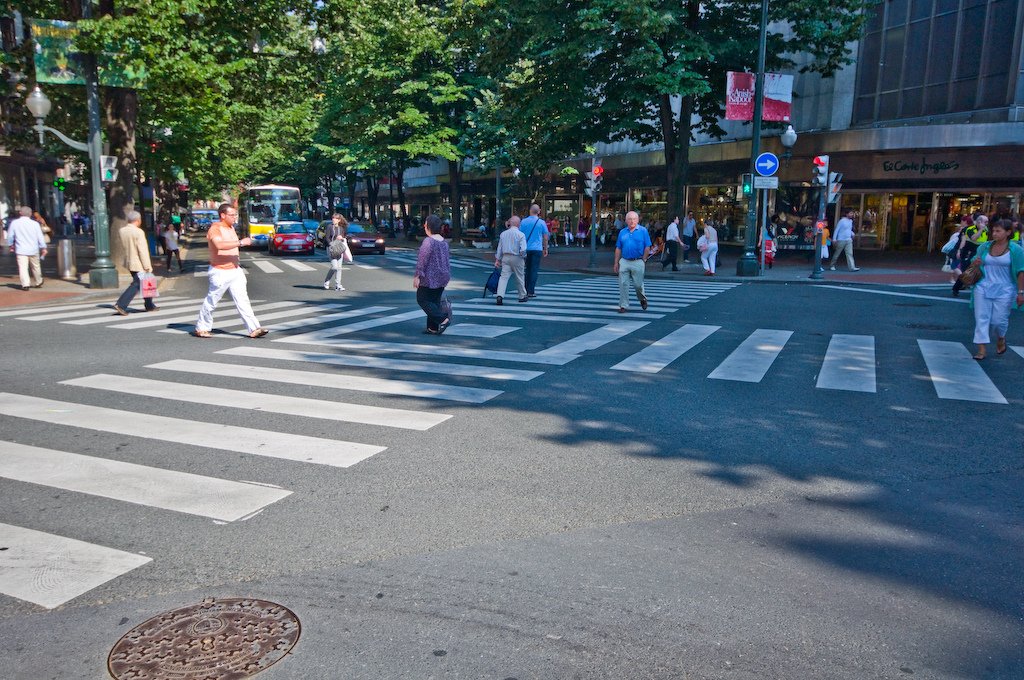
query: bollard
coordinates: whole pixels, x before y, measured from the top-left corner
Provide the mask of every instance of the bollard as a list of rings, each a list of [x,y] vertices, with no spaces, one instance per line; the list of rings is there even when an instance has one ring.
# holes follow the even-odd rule
[[[57,271],[59,278],[66,280],[77,280],[78,276],[76,262],[75,243],[73,239],[61,239],[58,241],[57,254]]]

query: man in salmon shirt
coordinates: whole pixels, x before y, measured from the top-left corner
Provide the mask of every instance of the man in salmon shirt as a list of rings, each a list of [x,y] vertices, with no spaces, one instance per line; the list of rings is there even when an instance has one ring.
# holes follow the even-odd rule
[[[239,263],[239,246],[247,246],[251,244],[251,238],[238,239],[234,226],[238,218],[238,211],[227,202],[217,208],[221,220],[210,226],[207,235],[210,256],[209,281],[208,293],[201,307],[193,335],[202,338],[212,337],[213,319],[213,312],[224,293],[229,291],[239,314],[245,323],[251,338],[259,338],[265,336],[269,331],[259,325],[248,299],[246,277]]]

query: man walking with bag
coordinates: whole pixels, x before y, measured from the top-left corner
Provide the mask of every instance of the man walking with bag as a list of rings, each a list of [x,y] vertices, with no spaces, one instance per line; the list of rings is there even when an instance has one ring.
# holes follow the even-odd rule
[[[677,216],[667,227],[665,238],[665,244],[667,250],[662,259],[662,271],[664,271],[667,265],[671,263],[672,271],[678,271],[677,263],[679,250],[683,243],[680,238],[679,225],[679,219]]]
[[[547,256],[549,233],[548,227],[540,217],[540,205],[534,204],[530,206],[530,216],[521,222],[521,229],[527,240],[525,267],[525,284],[528,297],[536,297],[536,284],[539,274],[541,258]]]
[[[249,332],[249,338],[259,338],[265,336],[269,331],[259,325],[248,298],[246,276],[239,263],[239,247],[251,245],[251,238],[238,239],[234,226],[238,218],[238,211],[227,202],[218,207],[220,220],[211,225],[207,234],[210,255],[209,282],[208,294],[201,307],[193,335],[202,338],[212,338],[213,312],[224,293],[229,291],[237,309]]]
[[[854,210],[849,210],[837,223],[832,240],[833,252],[830,265],[830,270],[835,271],[837,261],[841,253],[845,252],[847,264],[850,271],[859,271],[860,268],[855,266],[853,251],[853,218],[856,214]]]
[[[617,239],[613,271],[618,275],[620,292],[619,299],[619,313],[626,313],[629,308],[629,282],[632,281],[638,299],[643,310],[648,309],[648,301],[645,295],[644,286],[645,261],[650,251],[652,243],[648,231],[639,225],[639,216],[637,212],[631,211],[626,214],[626,228],[620,231]]]
[[[122,260],[121,265],[129,271],[132,277],[132,282],[121,294],[114,306],[115,312],[119,315],[125,316],[129,314],[128,308],[134,298],[139,292],[141,286],[140,273],[152,274],[152,266],[146,236],[142,228],[142,215],[138,212],[133,210],[126,213],[126,224],[119,229],[118,234],[122,248]],[[149,312],[158,310],[152,297],[144,297],[145,310]]]
[[[496,305],[502,305],[510,277],[515,276],[517,289],[520,303],[527,302],[527,291],[524,278],[525,258],[527,251],[527,241],[525,236],[519,228],[520,220],[519,216],[512,216],[507,223],[508,228],[501,234],[495,256],[495,267],[500,266],[502,270],[496,293]]]
[[[42,287],[43,281],[41,266],[41,259],[45,257],[47,251],[45,237],[40,224],[32,219],[32,208],[23,205],[19,210],[20,217],[11,221],[7,233],[7,238],[11,252],[15,253],[17,262],[21,287],[23,291],[28,291],[31,285],[37,288]]]

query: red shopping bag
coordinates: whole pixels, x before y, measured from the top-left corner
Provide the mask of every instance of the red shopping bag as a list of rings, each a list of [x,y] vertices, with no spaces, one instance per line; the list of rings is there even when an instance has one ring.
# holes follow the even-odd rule
[[[156,277],[151,274],[146,273],[139,275],[141,294],[144,299],[154,298],[158,297],[157,284]]]

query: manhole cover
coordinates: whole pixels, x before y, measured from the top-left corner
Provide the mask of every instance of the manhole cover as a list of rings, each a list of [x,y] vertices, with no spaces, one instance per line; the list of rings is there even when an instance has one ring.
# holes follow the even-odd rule
[[[300,623],[295,614],[285,607],[268,601],[238,598],[217,599],[209,598],[201,603],[169,611],[150,619],[129,631],[115,645],[108,656],[108,671],[117,680],[238,680],[251,677],[282,659],[297,643],[300,633]]]
[[[944,331],[952,330],[952,327],[937,324],[919,323],[911,323],[906,325],[907,328],[919,330]]]

